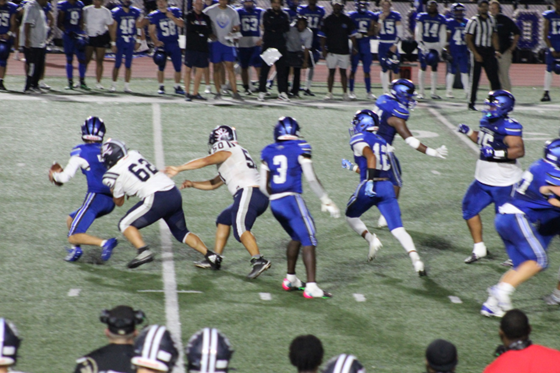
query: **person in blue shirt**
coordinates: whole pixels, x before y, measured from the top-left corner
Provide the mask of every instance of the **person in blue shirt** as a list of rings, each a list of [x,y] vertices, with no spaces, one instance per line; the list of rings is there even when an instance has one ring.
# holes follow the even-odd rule
[[[175,7],[168,7],[168,0],[157,0],[158,9],[150,13],[148,17],[149,21],[149,33],[155,47],[160,49],[164,52],[165,58],[161,58],[158,63],[158,68],[157,77],[159,85],[158,94],[165,94],[164,81],[164,71],[167,60],[167,56],[171,57],[172,62],[175,70],[174,76],[175,86],[175,94],[184,95],[185,93],[180,84],[181,80],[181,75],[182,53],[178,43],[179,33],[178,27],[184,27],[184,22],[181,10]]]
[[[465,259],[465,264],[470,264],[487,255],[487,249],[482,238],[482,221],[479,213],[490,204],[494,202],[496,214],[498,211],[498,207],[504,204],[523,175],[518,159],[524,156],[524,145],[522,137],[522,125],[516,120],[509,117],[509,113],[514,110],[515,98],[510,92],[503,90],[490,91],[486,104],[487,108],[483,112],[483,116],[480,121],[480,131],[475,131],[465,124],[459,124],[457,129],[480,147],[480,154],[476,164],[475,179],[468,188],[462,203],[462,212],[472,237],[474,245],[471,255]]]
[[[306,16],[308,21],[308,26],[313,32],[313,39],[310,63],[307,72],[306,85],[303,94],[307,96],[316,96],[310,90],[313,79],[315,65],[319,60],[321,56],[321,46],[320,39],[318,34],[321,29],[322,23],[326,15],[324,7],[317,5],[318,0],[308,0],[308,5],[304,5],[300,6],[298,11],[300,15]]]
[[[261,31],[263,20],[262,16],[265,10],[256,6],[256,0],[242,0],[242,7],[236,9],[239,15],[240,25],[240,31],[242,36],[238,41],[238,58],[241,69],[242,84],[246,95],[252,95],[249,78],[249,67],[253,67],[258,78],[260,75],[260,69],[262,65],[261,51],[262,39]]]
[[[377,23],[378,16],[374,13],[368,10],[369,3],[368,0],[356,0],[356,10],[349,13],[350,18],[354,21],[357,32],[356,37],[358,53],[351,56],[351,70],[349,78],[349,99],[354,100],[358,98],[354,92],[355,76],[360,60],[362,63],[362,68],[364,72],[364,79],[366,90],[368,100],[372,100],[377,98],[371,93],[371,79],[370,75],[372,60],[372,56],[370,44],[371,37],[375,35],[375,26]]]
[[[68,263],[76,261],[84,254],[80,245],[90,245],[102,247],[101,260],[108,261],[118,243],[116,237],[105,240],[86,233],[90,226],[95,220],[112,212],[115,206],[111,192],[107,186],[103,185],[102,180],[103,176],[107,170],[100,158],[101,152],[101,146],[106,130],[103,120],[97,117],[88,117],[81,128],[83,144],[75,146],[72,150],[70,159],[66,167],[59,172],[49,171],[49,179],[58,185],[64,184],[72,179],[79,168],[86,177],[87,181],[87,194],[81,207],[69,215],[67,219],[68,232],[68,242],[72,245],[65,259]]]
[[[354,157],[355,165],[346,159],[342,159],[342,167],[360,174],[360,183],[348,202],[346,212],[346,221],[352,229],[369,242],[368,261],[373,261],[382,245],[377,236],[369,231],[360,217],[373,206],[377,206],[381,213],[386,218],[389,229],[393,235],[400,243],[409,255],[415,271],[421,276],[425,276],[426,272],[423,263],[420,259],[411,236],[407,233],[402,224],[400,209],[391,180],[394,176],[399,177],[396,165],[396,160],[393,155],[393,148],[381,137],[377,135],[380,123],[377,114],[370,110],[360,110],[354,116],[352,123],[350,144]]]
[[[453,91],[453,83],[458,69],[461,75],[461,80],[465,94],[465,98],[468,98],[469,90],[469,66],[470,56],[468,48],[465,41],[465,28],[468,20],[464,17],[466,8],[462,3],[456,3],[451,6],[451,10],[452,18],[447,19],[447,39],[448,45],[447,50],[452,59],[448,64],[448,68],[446,78],[446,98],[454,98]]]
[[[519,285],[533,277],[548,266],[548,260],[546,251],[553,238],[560,233],[560,139],[555,139],[546,143],[544,149],[544,157],[532,164],[524,174],[513,195],[500,207],[495,219],[495,226],[504,243],[507,252],[513,263],[513,267],[502,276],[498,284],[488,289],[489,297],[482,307],[481,315],[500,317],[513,307],[511,301],[511,296]]]
[[[13,43],[14,36],[17,29],[16,16],[19,7],[15,4],[6,0],[0,0],[0,91],[6,91],[3,81],[6,73],[7,61],[9,57]]]
[[[112,84],[110,89],[111,93],[116,91],[116,84],[123,57],[124,55],[125,63],[125,75],[124,92],[128,93],[132,92],[129,85],[131,74],[131,70],[133,55],[134,51],[141,45],[136,38],[137,34],[137,24],[141,16],[141,10],[132,6],[132,0],[121,0],[121,5],[112,10],[112,15],[115,22],[115,26],[110,28],[112,52],[115,53],[115,62],[112,77]]]
[[[428,147],[413,136],[407,125],[411,110],[416,106],[415,94],[415,86],[412,81],[405,79],[396,79],[391,84],[391,93],[380,96],[376,102],[376,113],[379,117],[379,128],[376,134],[384,139],[391,146],[397,133],[404,139],[406,144],[422,153],[434,157],[445,158],[449,152],[444,144],[436,149]],[[392,178],[392,181],[395,187],[395,193],[398,198],[402,181]],[[378,222],[378,227],[388,226],[382,214]],[[395,161],[400,174],[400,166],[398,160]]]
[[[282,9],[290,16],[290,23],[296,21],[297,17],[299,14],[299,9],[300,1],[298,0],[287,0],[286,2],[287,8]]]
[[[392,9],[392,0],[382,0],[380,6],[382,10],[377,13],[377,34],[379,39],[378,50],[378,59],[381,66],[380,77],[384,94],[388,94],[390,87],[389,70],[395,74],[399,74],[400,55],[398,48],[398,44],[403,37],[403,28],[400,13]]]
[[[64,51],[66,55],[66,73],[68,81],[68,85],[66,89],[73,89],[78,87],[84,90],[90,90],[85,82],[86,64],[85,49],[87,41],[83,28],[83,11],[84,5],[82,1],[78,0],[65,0],[57,4],[58,13],[57,26],[63,33],[63,39]],[[75,53],[79,63],[78,67],[80,83],[78,86],[74,86],[73,79],[73,57]]]
[[[264,148],[261,154],[262,165],[261,166],[260,189],[270,197],[270,206],[273,214],[291,238],[287,248],[288,269],[286,277],[283,281],[283,287],[285,291],[298,290],[304,290],[303,297],[308,298],[329,298],[333,296],[319,288],[316,283],[316,258],[315,249],[317,245],[314,222],[302,197],[302,173],[305,177],[311,188],[321,201],[323,211],[329,211],[331,215],[336,218],[340,216],[339,210],[329,197],[317,177],[313,168],[311,157],[311,146],[300,136],[300,127],[297,121],[291,117],[281,117],[274,128],[274,135],[275,143],[269,145]],[[301,247],[302,256],[307,273],[307,283],[303,283],[296,275],[295,269]]]
[[[417,98],[422,99],[425,97],[424,86],[424,77],[427,66],[431,66],[431,99],[442,99],[436,94],[437,86],[437,67],[441,53],[447,42],[446,18],[438,12],[438,3],[434,0],[428,2],[427,12],[418,14],[416,21],[415,32],[415,39],[418,44],[420,67],[418,75],[420,93]]]
[[[560,64],[560,0],[554,0],[554,10],[548,10],[543,13],[544,23],[543,36],[543,40],[547,48],[545,57],[546,67],[544,83],[544,93],[541,101],[545,102],[550,101],[549,91],[552,83],[552,73],[557,71],[556,66]]]

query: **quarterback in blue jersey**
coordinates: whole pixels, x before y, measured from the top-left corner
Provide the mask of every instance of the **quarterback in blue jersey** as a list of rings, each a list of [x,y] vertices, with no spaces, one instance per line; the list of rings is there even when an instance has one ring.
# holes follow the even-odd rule
[[[310,90],[313,79],[315,64],[319,61],[321,54],[321,43],[318,34],[321,29],[322,23],[326,15],[324,7],[317,5],[318,0],[308,0],[308,5],[303,5],[298,9],[299,14],[307,17],[308,23],[308,27],[313,31],[313,40],[311,52],[312,56],[311,62],[307,71],[306,84],[304,91],[304,95],[309,96],[316,96]]]
[[[78,0],[65,0],[57,4],[58,13],[57,26],[63,33],[63,39],[64,51],[66,55],[66,73],[68,81],[68,87],[65,89],[71,89],[75,88],[73,81],[73,56],[76,55],[79,64],[78,66],[80,83],[78,88],[89,90],[85,82],[86,65],[85,50],[87,41],[83,26],[83,11],[84,5],[82,1]]]
[[[240,25],[240,31],[242,36],[238,41],[238,57],[241,70],[242,83],[246,94],[251,95],[249,76],[249,67],[253,67],[258,78],[260,75],[260,68],[262,64],[261,52],[262,38],[261,30],[262,26],[264,9],[256,7],[255,0],[242,0],[242,7],[236,9],[239,15]]]
[[[157,9],[149,14],[149,33],[155,47],[159,49],[154,55],[154,60],[158,66],[157,78],[159,85],[158,94],[165,94],[164,81],[164,72],[168,56],[170,57],[174,68],[175,94],[184,95],[185,93],[180,84],[181,80],[181,75],[182,53],[178,43],[179,33],[178,27],[184,27],[184,22],[181,10],[175,7],[168,7],[168,0],[157,0]]]
[[[524,145],[522,137],[522,125],[516,120],[509,117],[509,113],[514,110],[515,98],[510,92],[504,90],[490,91],[486,103],[487,107],[483,112],[479,131],[475,131],[465,124],[459,124],[458,131],[464,134],[480,147],[480,153],[475,172],[475,180],[469,187],[464,197],[462,204],[463,217],[466,221],[474,242],[472,253],[464,262],[470,264],[487,255],[487,249],[482,238],[482,223],[479,213],[490,204],[494,202],[496,214],[498,211],[498,207],[505,203],[522,176],[522,170],[517,159],[524,156]]]
[[[361,60],[364,73],[364,80],[366,88],[367,99],[372,100],[376,98],[371,92],[371,80],[370,73],[372,61],[372,56],[370,44],[371,37],[375,36],[375,26],[377,22],[378,16],[374,13],[368,10],[369,0],[356,0],[356,11],[350,12],[349,16],[354,21],[357,33],[356,38],[358,53],[351,56],[351,70],[349,78],[349,98],[353,100],[357,98],[354,92],[355,76],[359,63]]]
[[[380,4],[382,10],[377,13],[377,34],[379,39],[378,50],[378,58],[381,66],[380,77],[384,94],[389,93],[389,72],[391,71],[395,74],[399,73],[400,56],[398,48],[398,44],[403,37],[403,28],[400,13],[392,9],[392,0],[382,0]]]
[[[382,245],[375,234],[370,233],[360,217],[373,206],[377,206],[381,213],[386,218],[389,229],[393,235],[401,244],[407,252],[418,275],[426,276],[424,265],[417,252],[411,236],[407,233],[402,224],[400,209],[391,180],[394,176],[399,177],[396,161],[393,155],[393,148],[381,137],[376,134],[379,127],[379,118],[372,110],[361,110],[356,113],[352,121],[350,145],[354,155],[355,165],[346,159],[342,160],[342,167],[360,173],[360,183],[349,200],[346,211],[346,219],[351,228],[369,242],[368,261],[373,260]]]
[[[543,40],[547,48],[545,57],[546,65],[544,84],[544,94],[541,100],[542,102],[550,101],[549,91],[552,83],[552,72],[559,73],[560,71],[560,0],[555,0],[554,5],[555,9],[546,11],[543,14],[544,21]]]
[[[340,213],[337,207],[330,199],[316,176],[311,159],[311,146],[301,138],[299,125],[295,119],[290,117],[281,117],[274,128],[275,143],[266,146],[261,153],[261,190],[270,196],[271,209],[274,216],[290,236],[291,240],[287,247],[287,274],[283,282],[283,287],[285,291],[298,290],[304,290],[304,298],[329,298],[333,296],[319,288],[316,283],[316,258],[315,249],[317,245],[314,221],[302,197],[302,173],[305,177],[311,188],[321,201],[323,211],[329,211],[332,217],[338,218]],[[303,244],[302,256],[307,274],[307,283],[303,283],[296,275],[295,269],[300,250]]]
[[[132,6],[132,0],[121,0],[121,5],[112,10],[112,16],[115,22],[115,26],[110,28],[112,51],[115,55],[115,62],[112,77],[112,84],[110,89],[111,93],[116,91],[116,84],[123,57],[125,60],[125,77],[124,92],[128,93],[132,92],[129,85],[131,74],[132,61],[134,52],[140,45],[136,38],[137,34],[137,24],[142,14],[140,9]]]
[[[451,7],[452,18],[447,19],[447,40],[448,44],[447,49],[451,59],[448,63],[448,68],[446,78],[446,97],[450,98],[454,98],[452,89],[455,75],[459,69],[462,83],[466,98],[468,98],[469,88],[469,64],[470,56],[468,48],[465,41],[465,28],[468,20],[464,17],[466,9],[464,5],[460,3],[454,3]]]
[[[7,63],[11,50],[15,33],[17,30],[16,15],[18,11],[18,6],[15,4],[6,0],[0,0],[0,91],[6,91],[3,81],[5,76]]]
[[[101,259],[106,262],[111,256],[113,250],[117,245],[117,239],[113,238],[106,240],[90,235],[86,233],[94,220],[112,212],[115,206],[111,192],[107,186],[103,185],[102,180],[106,168],[100,159],[101,151],[101,146],[106,130],[103,120],[96,117],[88,117],[81,128],[84,144],[77,145],[72,150],[70,160],[65,168],[58,167],[58,172],[53,170],[54,165],[49,172],[50,181],[60,186],[73,178],[77,170],[81,169],[87,180],[87,193],[82,206],[67,217],[68,235],[68,242],[72,245],[65,260],[71,262],[77,261],[83,253],[80,245],[90,245],[102,247]]]
[[[420,93],[417,98],[421,99],[425,97],[424,86],[424,77],[427,66],[431,66],[431,99],[442,99],[436,94],[437,86],[437,67],[441,53],[447,42],[447,33],[446,26],[447,22],[444,16],[438,12],[438,3],[434,0],[428,2],[427,12],[418,14],[416,21],[415,32],[415,39],[418,44],[420,67],[418,76]]]
[[[543,158],[533,163],[524,174],[513,195],[504,205],[500,206],[499,211],[495,219],[496,228],[505,245],[507,252],[513,263],[513,267],[502,276],[498,284],[488,289],[489,297],[480,310],[483,315],[501,317],[504,313],[513,308],[510,297],[518,286],[548,267],[548,260],[546,251],[552,239],[560,233],[560,138],[546,143]]]

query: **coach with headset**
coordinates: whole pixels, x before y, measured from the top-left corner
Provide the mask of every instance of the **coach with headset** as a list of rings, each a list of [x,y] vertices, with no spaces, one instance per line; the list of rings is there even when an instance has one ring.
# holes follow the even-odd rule
[[[104,333],[109,340],[109,344],[90,353],[78,359],[75,373],[93,373],[104,372],[135,373],[132,367],[131,360],[134,355],[134,338],[137,336],[136,325],[141,324],[145,318],[145,314],[140,310],[134,310],[130,307],[121,305],[109,310],[102,310],[100,317],[100,321],[108,326]]]

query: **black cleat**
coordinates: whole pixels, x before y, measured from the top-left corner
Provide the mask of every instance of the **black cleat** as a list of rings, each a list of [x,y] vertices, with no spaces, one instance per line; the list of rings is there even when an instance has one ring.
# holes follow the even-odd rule
[[[304,91],[303,89],[303,94],[306,96],[314,96],[316,95],[309,90],[311,89],[305,89]]]
[[[133,269],[131,268],[136,268],[142,265],[153,261],[154,259],[154,255],[148,248],[140,253],[132,260],[128,263],[127,267]]]
[[[202,96],[199,93],[195,95],[191,95],[191,99],[194,100],[198,100],[207,101],[207,98],[206,98]]]
[[[222,257],[219,255],[210,250],[208,250],[206,256],[205,254],[205,259],[208,263],[211,269],[218,270],[221,268]],[[201,267],[196,264],[196,261],[195,263],[196,266],[201,268],[205,268],[206,267]]]
[[[543,95],[543,96],[540,101],[543,102],[550,102],[551,100],[551,99],[548,92],[545,92]]]
[[[212,264],[205,258],[202,260],[194,262],[195,267],[201,268],[204,269],[210,269],[212,268]]]
[[[7,91],[6,87],[4,86],[3,81],[0,81],[0,91]]]
[[[251,272],[247,275],[247,278],[252,279],[256,279],[260,274],[266,270],[271,267],[271,262],[265,259],[262,256],[258,258],[252,258],[251,261],[252,268]]]
[[[468,106],[468,110],[477,111],[478,111],[475,106],[474,103],[469,103]]]

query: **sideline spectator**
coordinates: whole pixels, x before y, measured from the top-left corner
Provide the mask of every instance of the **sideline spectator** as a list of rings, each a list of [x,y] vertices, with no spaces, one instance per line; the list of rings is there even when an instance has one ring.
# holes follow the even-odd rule
[[[543,13],[544,22],[543,35],[543,40],[547,48],[545,58],[546,66],[544,84],[544,93],[541,102],[546,102],[551,100],[549,94],[550,87],[552,83],[552,73],[556,64],[557,59],[560,59],[560,33],[558,33],[557,25],[560,20],[560,0],[554,0],[554,10],[548,10]]]
[[[291,364],[296,367],[299,373],[317,373],[323,359],[324,351],[321,341],[315,335],[302,335],[295,338],[291,343],[289,349],[289,356]]]
[[[256,76],[259,77],[262,64],[261,52],[262,38],[261,33],[264,9],[256,7],[256,0],[243,0],[242,7],[237,9],[240,20],[242,37],[238,41],[239,64],[241,68],[241,76],[245,95],[252,95],[252,88],[249,79],[249,68],[252,67],[256,70]]]
[[[0,20],[3,20],[0,23],[0,91],[7,91],[3,83],[6,71],[7,61],[8,61],[17,28],[16,16],[18,11],[18,6],[15,4],[6,0],[0,0]]]
[[[28,65],[26,83],[24,93],[42,93],[38,85],[39,79],[45,63],[46,49],[47,26],[43,8],[46,4],[48,0],[31,0],[25,7],[23,19],[23,32],[24,50],[27,67]]]
[[[64,51],[66,55],[66,73],[68,81],[68,85],[66,89],[71,90],[75,88],[80,88],[89,92],[90,88],[85,84],[86,64],[85,50],[86,42],[83,27],[83,11],[84,5],[82,1],[78,0],[66,0],[61,2],[57,3],[58,14],[57,22],[57,26],[63,33],[63,41]],[[73,57],[75,53],[78,63],[79,77],[80,81],[79,85],[74,86],[73,81]]]
[[[188,12],[185,18],[186,32],[185,69],[184,77],[186,101],[199,100],[206,100],[206,98],[200,95],[199,88],[202,76],[208,70],[209,62],[209,57],[208,38],[215,38],[212,32],[211,20],[209,16],[203,13],[204,5],[203,0],[193,0],[193,10]],[[196,68],[193,92],[192,96],[190,93],[191,72],[193,67]]]
[[[506,90],[511,91],[512,87],[509,75],[509,71],[512,61],[512,52],[516,49],[518,41],[520,37],[520,31],[518,27],[512,19],[502,14],[502,10],[500,2],[497,0],[492,0],[490,3],[490,12],[494,18],[496,25],[499,42],[499,51],[502,55],[498,59],[498,71],[501,88]]]
[[[295,97],[300,98],[299,94],[301,77],[301,70],[309,67],[310,51],[312,47],[313,37],[313,32],[307,26],[307,17],[305,16],[299,15],[291,26],[287,36],[287,63],[289,67],[293,68],[293,81],[289,97]]]
[[[298,13],[307,17],[308,22],[308,26],[314,34],[311,52],[312,52],[312,58],[307,69],[306,84],[303,95],[307,96],[316,96],[310,90],[314,74],[314,66],[319,61],[321,54],[321,44],[319,34],[324,19],[326,15],[325,7],[317,5],[318,0],[308,0],[308,5],[299,6]]]
[[[446,373],[455,372],[455,368],[458,363],[457,350],[453,344],[443,339],[438,339],[431,342],[426,351],[426,369],[428,373]]]
[[[103,74],[103,63],[106,49],[110,46],[109,26],[113,26],[114,22],[111,11],[102,5],[104,0],[93,0],[93,5],[84,6],[83,13],[85,30],[89,40],[86,50],[86,69],[89,64],[95,51],[96,67],[96,88],[102,90],[105,88],[101,85],[101,81]]]

